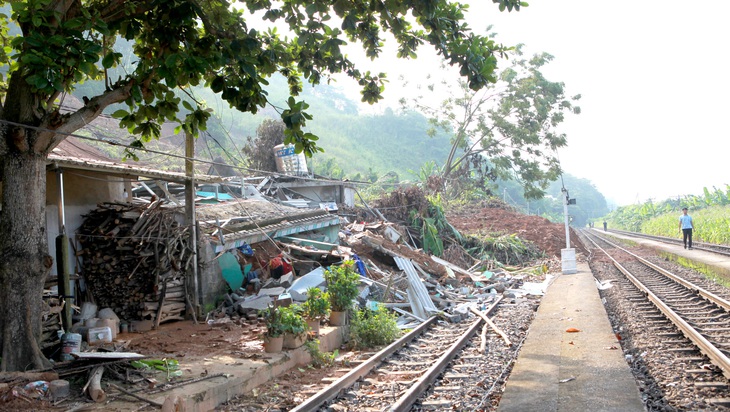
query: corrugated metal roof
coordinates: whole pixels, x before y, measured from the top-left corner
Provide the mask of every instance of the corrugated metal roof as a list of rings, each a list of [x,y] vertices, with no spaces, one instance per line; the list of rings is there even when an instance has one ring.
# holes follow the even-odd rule
[[[398,268],[405,272],[408,280],[408,285],[407,290],[412,310],[415,315],[423,318],[427,318],[439,312],[435,305],[431,299],[426,288],[417,272],[415,267],[410,259],[397,256],[393,256]]]

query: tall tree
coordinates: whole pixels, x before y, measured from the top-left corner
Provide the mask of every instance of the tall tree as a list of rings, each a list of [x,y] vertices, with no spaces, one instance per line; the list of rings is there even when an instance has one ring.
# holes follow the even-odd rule
[[[580,113],[580,108],[574,104],[581,96],[565,97],[564,83],[551,81],[545,78],[540,70],[554,57],[544,52],[525,59],[521,47],[514,49],[514,62],[499,74],[498,81],[478,91],[471,90],[468,83],[460,80],[457,88],[449,88],[448,97],[437,106],[427,104],[432,100],[419,97],[410,103],[429,115],[433,126],[449,131],[453,134],[451,151],[440,171],[442,190],[448,190],[450,186],[455,193],[463,192],[463,180],[514,179],[520,182],[528,199],[542,197],[550,182],[556,179],[561,172],[556,150],[567,145],[566,135],[557,130],[558,125],[564,121],[565,113]],[[439,86],[433,85],[428,90],[432,90]]]
[[[256,138],[249,136],[245,145],[241,150],[246,157],[246,164],[249,168],[261,171],[277,172],[276,159],[273,150],[274,147],[283,143],[286,129],[283,121],[266,118],[258,127],[256,131]]]
[[[474,35],[463,22],[465,5],[442,0],[424,2],[374,1],[240,1],[236,7],[226,1],[168,0],[20,0],[9,2],[13,14],[0,16],[0,65],[7,66],[0,90],[0,178],[2,182],[2,211],[0,215],[0,327],[1,370],[19,370],[45,366],[48,362],[39,351],[41,292],[53,260],[48,254],[45,227],[45,164],[48,153],[67,136],[92,121],[111,105],[123,102],[126,108],[113,113],[138,139],[137,145],[159,136],[161,121],[178,121],[184,130],[195,135],[205,126],[210,113],[191,96],[186,100],[178,96],[192,86],[206,85],[239,111],[253,113],[267,105],[265,86],[269,77],[278,72],[287,78],[292,96],[280,114],[287,128],[287,141],[310,155],[319,150],[314,136],[304,131],[307,122],[306,103],[295,99],[305,81],[316,84],[335,73],[345,73],[361,85],[363,102],[374,102],[380,99],[385,75],[360,72],[340,50],[347,40],[361,44],[368,58],[380,56],[384,33],[391,33],[398,45],[398,57],[414,57],[417,46],[428,43],[452,65],[457,66],[471,88],[477,90],[493,80],[497,59],[505,49],[485,36]],[[98,95],[84,96],[84,106],[72,113],[62,113],[58,102],[87,79],[104,79],[105,87]],[[132,59],[113,48],[119,38],[134,42]],[[513,0],[493,0],[503,9],[519,9],[521,2]],[[261,32],[247,25],[252,18],[270,24],[270,29]],[[111,77],[111,68],[126,62],[135,62],[134,67]],[[292,36],[280,37],[275,26],[284,23]]]

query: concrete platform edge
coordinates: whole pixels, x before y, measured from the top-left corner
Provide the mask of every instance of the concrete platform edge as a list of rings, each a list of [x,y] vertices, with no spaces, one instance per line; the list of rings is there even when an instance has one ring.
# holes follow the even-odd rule
[[[541,303],[507,383],[499,407],[499,412],[550,411],[572,412],[595,411],[645,411],[636,382],[612,329],[589,267],[585,262],[578,262],[576,274],[559,274],[549,287]],[[581,332],[569,333],[571,327]]]

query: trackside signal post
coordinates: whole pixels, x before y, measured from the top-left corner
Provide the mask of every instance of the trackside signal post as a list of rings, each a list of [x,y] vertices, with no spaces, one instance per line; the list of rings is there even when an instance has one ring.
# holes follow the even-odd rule
[[[570,233],[569,222],[568,205],[572,204],[576,204],[576,200],[570,198],[567,189],[563,187],[562,191],[564,194],[564,199],[563,204],[565,224],[566,244],[566,248],[561,250],[562,268],[562,274],[573,274],[577,273],[575,249],[570,247]]]

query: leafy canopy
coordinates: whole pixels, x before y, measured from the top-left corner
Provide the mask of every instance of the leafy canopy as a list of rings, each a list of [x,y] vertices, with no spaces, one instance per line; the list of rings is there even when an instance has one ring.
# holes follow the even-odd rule
[[[545,189],[562,173],[556,150],[567,145],[566,135],[558,131],[558,126],[564,121],[566,113],[580,114],[580,108],[574,104],[581,96],[565,97],[564,84],[546,79],[540,69],[554,58],[545,52],[527,58],[523,56],[520,46],[515,49],[513,64],[500,73],[498,81],[479,91],[471,90],[466,82],[460,81],[458,87],[449,87],[449,95],[436,107],[426,105],[430,100],[421,98],[414,99],[413,104],[430,116],[434,129],[442,129],[453,133],[451,152],[440,172],[445,191],[458,194],[464,193],[464,180],[480,183],[477,187],[483,189],[485,180],[514,179],[521,183],[526,199],[541,198],[545,193]]]
[[[309,155],[321,150],[314,135],[305,131],[306,122],[312,119],[306,102],[297,99],[304,81],[314,84],[330,80],[331,74],[344,73],[361,86],[362,101],[372,103],[381,99],[386,76],[382,73],[360,72],[341,49],[350,41],[360,44],[369,58],[379,57],[387,32],[397,42],[399,58],[415,58],[417,47],[427,44],[435,48],[448,64],[458,67],[469,88],[476,90],[495,80],[496,61],[507,49],[487,37],[473,34],[463,22],[466,5],[439,0],[421,2],[340,0],[330,1],[289,1],[248,0],[239,2],[186,0],[29,0],[9,2],[13,13],[0,15],[0,64],[8,68],[0,86],[0,97],[7,98],[27,89],[21,102],[6,100],[4,119],[46,126],[70,134],[97,116],[109,105],[122,102],[125,106],[112,114],[123,126],[139,138],[138,146],[161,134],[160,124],[166,121],[179,122],[182,128],[195,135],[205,129],[210,113],[189,91],[191,87],[203,85],[217,93],[234,108],[242,112],[254,113],[268,104],[265,88],[271,76],[278,73],[286,77],[291,95],[286,107],[277,108],[286,127],[286,142]],[[78,85],[89,79],[104,80],[105,90],[100,96],[87,96],[83,110],[62,115],[53,104],[61,94],[73,91]],[[493,0],[503,10],[518,10],[527,3],[512,0]],[[122,40],[132,42],[132,56],[125,55],[116,44]],[[249,24],[252,19],[269,24],[265,30],[254,29]],[[277,28],[284,26],[291,33],[289,37],[280,35]],[[51,146],[64,138],[56,137]],[[7,149],[0,147],[0,155]]]

